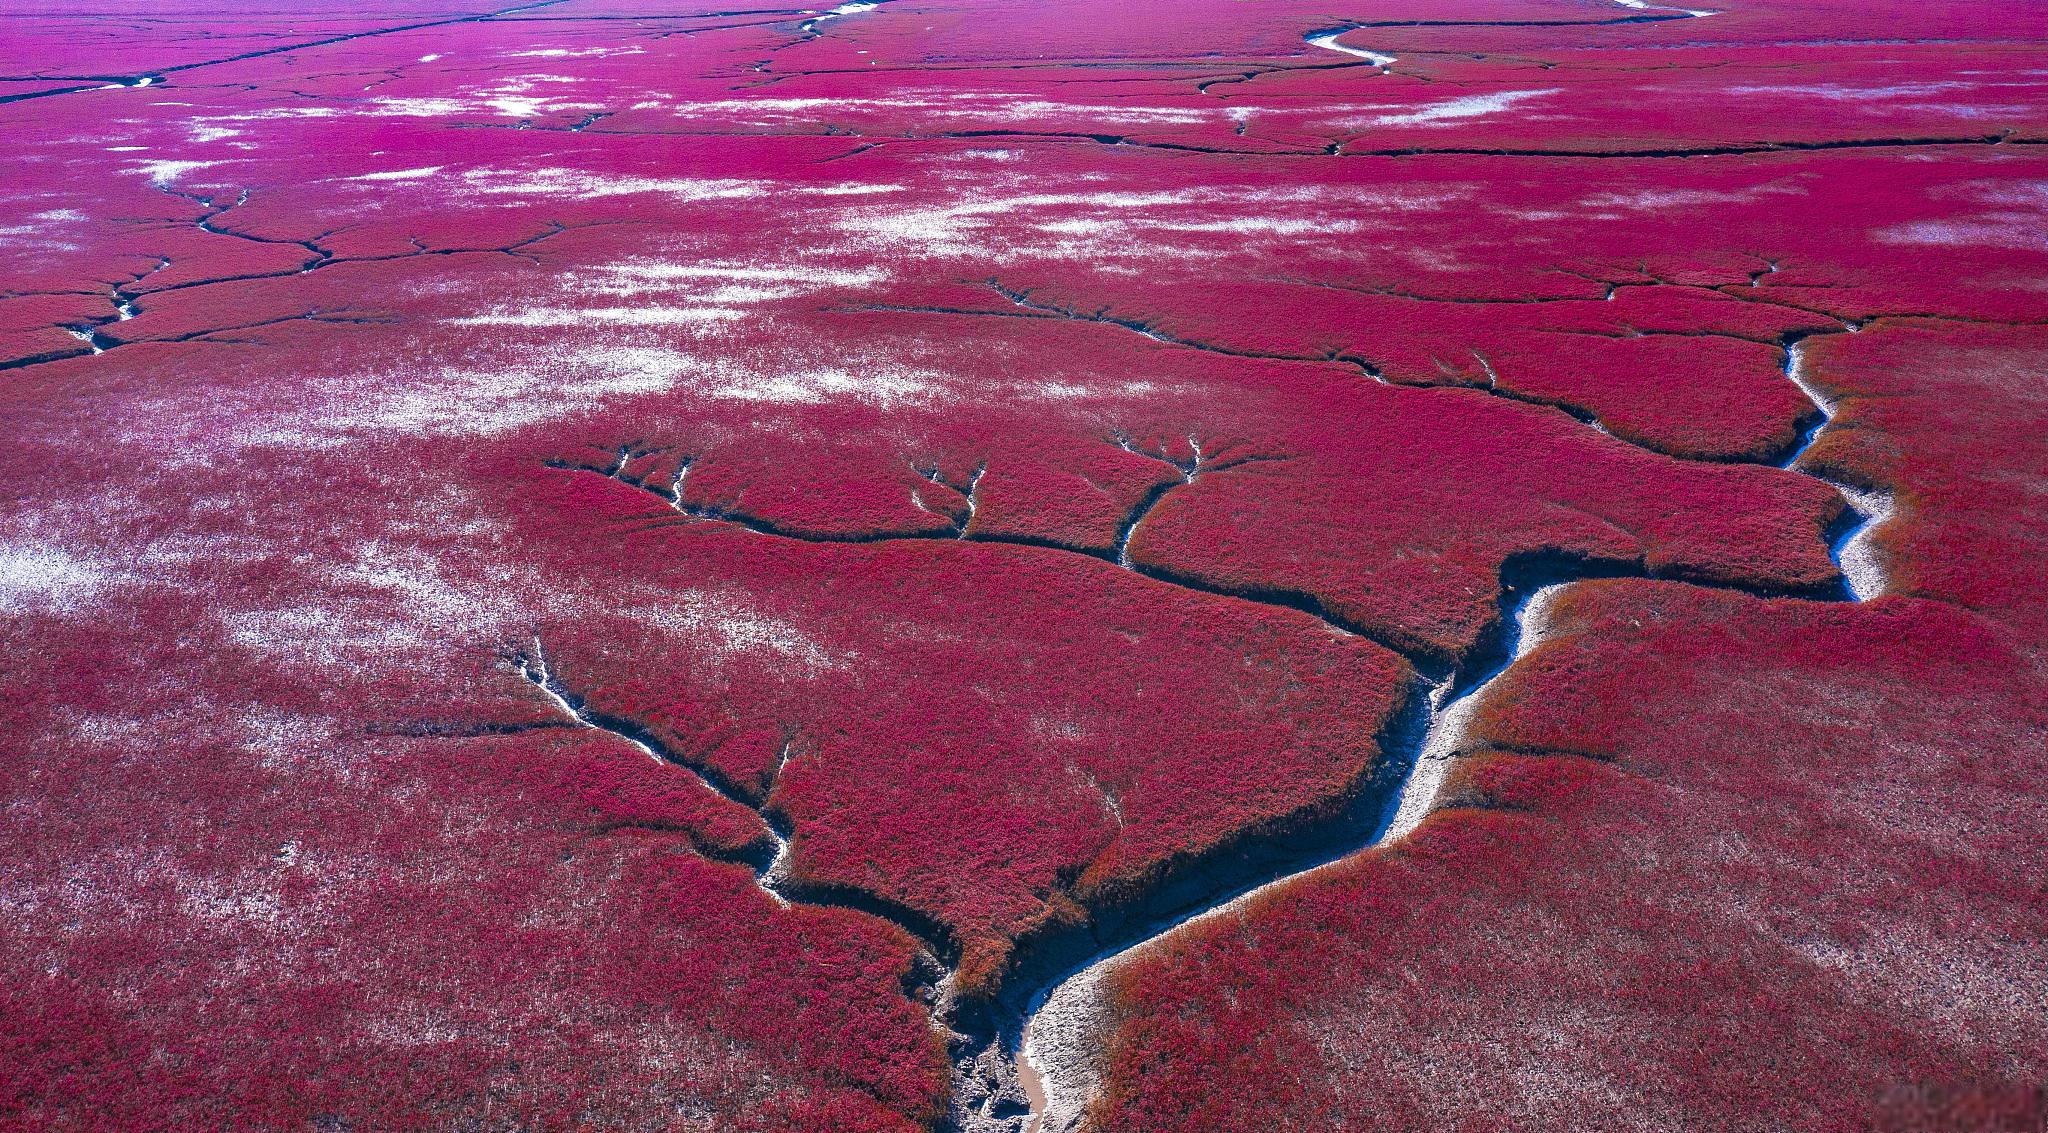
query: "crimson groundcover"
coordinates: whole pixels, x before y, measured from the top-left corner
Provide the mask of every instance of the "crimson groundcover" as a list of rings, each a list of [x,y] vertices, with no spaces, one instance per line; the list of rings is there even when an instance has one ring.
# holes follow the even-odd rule
[[[2031,4],[1870,0],[1381,0],[1358,2],[887,0],[823,9],[597,1],[78,5],[32,0],[0,12],[0,472],[0,1130],[1204,1133],[1226,1130],[2039,1130],[2048,1108],[2048,214],[2048,11]]]

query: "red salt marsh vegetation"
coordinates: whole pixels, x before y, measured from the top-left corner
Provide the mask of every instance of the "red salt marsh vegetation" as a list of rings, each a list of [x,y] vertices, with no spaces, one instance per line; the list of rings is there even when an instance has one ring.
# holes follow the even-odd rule
[[[0,1129],[938,1130],[2036,1128],[2048,1079],[2042,566],[2048,243],[2043,14],[1987,4],[1402,0],[1363,6],[886,0],[824,11],[564,0],[465,7],[409,2],[217,11],[143,2],[117,15],[40,2],[0,12],[0,400],[9,506],[1,510]]]

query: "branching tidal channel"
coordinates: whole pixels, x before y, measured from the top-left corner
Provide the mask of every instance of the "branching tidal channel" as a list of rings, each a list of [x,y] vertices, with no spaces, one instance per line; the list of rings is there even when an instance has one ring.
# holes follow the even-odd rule
[[[1405,704],[1381,729],[1378,764],[1342,798],[1170,868],[1158,883],[1134,898],[1091,908],[1086,923],[1049,929],[1017,941],[1015,965],[994,994],[970,997],[954,987],[961,949],[945,924],[876,894],[795,885],[786,870],[792,828],[768,800],[774,787],[748,788],[726,781],[715,769],[666,749],[638,722],[600,715],[550,668],[541,641],[509,650],[516,672],[548,695],[568,724],[606,731],[661,761],[687,769],[721,795],[759,814],[773,840],[732,858],[752,868],[758,884],[779,902],[851,907],[887,920],[920,939],[930,959],[916,993],[950,1030],[955,1076],[946,1128],[954,1133],[1069,1133],[1099,1087],[1097,1063],[1104,1035],[1103,975],[1136,953],[1267,889],[1408,836],[1429,813],[1448,768],[1473,745],[1468,726],[1493,683],[1542,640],[1549,610],[1566,588],[1589,579],[1647,576],[1641,561],[1581,559],[1539,552],[1503,564],[1498,618],[1470,651],[1448,661],[1411,649],[1403,652],[1417,675]],[[672,458],[673,473],[657,477],[650,470],[663,449],[630,444],[607,451],[604,461],[551,461],[561,472],[612,479],[659,499],[673,515],[659,522],[724,528],[782,542],[873,542],[914,539],[985,541],[972,526],[985,463],[957,481],[924,467],[913,503],[934,521],[913,529],[848,536],[815,535],[689,498],[690,456]],[[1176,490],[1266,456],[1225,456],[1188,437],[1190,457],[1140,446],[1119,433],[1110,440],[1127,451],[1169,465],[1174,474],[1133,504],[1109,549],[1028,544],[1019,552],[1083,556],[1175,586],[1319,617],[1341,634],[1361,633],[1301,594],[1238,593],[1208,586],[1131,559],[1132,533]],[[1862,601],[1883,592],[1884,580],[1868,537],[1893,511],[1888,494],[1828,479],[1847,505],[1826,538],[1844,580],[1837,592],[1798,596],[1821,601]],[[1783,373],[1814,402],[1813,423],[1781,466],[1819,478],[1801,459],[1831,423],[1837,406],[1805,372],[1804,333],[1782,340]]]

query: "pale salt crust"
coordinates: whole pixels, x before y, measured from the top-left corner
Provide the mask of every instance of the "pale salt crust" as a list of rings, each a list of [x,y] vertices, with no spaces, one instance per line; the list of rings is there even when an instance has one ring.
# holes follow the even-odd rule
[[[1890,493],[1864,490],[1836,482],[1830,482],[1845,498],[1864,522],[1838,552],[1838,565],[1854,598],[1866,601],[1883,593],[1888,584],[1883,562],[1876,549],[1875,534],[1897,513],[1894,498]]]
[[[0,614],[57,612],[74,613],[113,579],[113,573],[92,558],[80,557],[50,541],[0,543]]]
[[[534,197],[584,200],[657,193],[679,203],[757,198],[769,195],[830,198],[887,194],[904,191],[899,184],[846,182],[822,186],[789,185],[773,181],[730,178],[661,178],[599,173],[562,167],[545,167],[528,170],[477,168],[460,174],[461,180],[476,192]]]
[[[954,107],[940,111],[938,116],[956,118],[980,118],[994,115],[1010,119],[1082,116],[1101,122],[1132,125],[1199,125],[1216,120],[1216,113],[1206,109],[1122,106],[1111,104],[1075,104],[1036,99],[1018,101],[997,95],[999,99],[986,107]]]
[[[2041,989],[2048,986],[2048,966],[2039,947],[2008,939],[2003,949],[1986,942],[1962,943],[1947,934],[1936,937],[1886,920],[1866,931],[1838,935],[1811,928],[1806,934],[1780,928],[1776,936],[1858,997],[1878,998],[1898,1006],[1900,1015],[1941,1021],[1939,1025],[2017,1045],[2030,1041],[2025,1021],[2038,1017],[2044,1003]]]
[[[1659,189],[1596,193],[1578,202],[1584,207],[1645,212],[1654,212],[1712,204],[1752,202],[1768,194],[1805,195],[1807,191],[1801,186],[1778,183],[1772,183],[1739,190]]]
[[[876,195],[905,191],[905,186],[898,184],[847,182],[829,186],[805,187],[792,190],[803,195],[826,196],[826,197]]]
[[[444,366],[423,369],[371,371],[331,378],[309,408],[256,420],[232,436],[241,444],[256,447],[287,446],[334,447],[353,437],[386,433],[426,436],[489,435],[588,411],[616,398],[670,392],[702,363],[675,350],[649,346],[560,346],[527,350],[499,365],[484,367]]]
[[[734,308],[646,306],[597,308],[530,307],[447,320],[450,325],[473,326],[562,327],[595,324],[662,326],[687,326],[733,321],[744,317],[748,312]]]
[[[1228,187],[1144,192],[1047,193],[1007,195],[966,192],[953,203],[900,207],[884,206],[844,209],[831,225],[876,258],[905,254],[933,257],[978,256],[997,251],[1060,258],[1137,258],[1202,254],[1203,249],[1186,242],[1170,245],[1142,236],[1142,229],[1225,236],[1262,235],[1291,237],[1348,231],[1358,223],[1349,216],[1298,210],[1286,216],[1246,216],[1248,208],[1262,204],[1328,204],[1353,214],[1370,210],[1431,211],[1457,198],[1449,193],[1355,192],[1347,195],[1317,188],[1271,190]],[[1213,254],[1241,249],[1239,242],[1217,242]]]
[[[871,98],[808,97],[666,101],[654,100],[634,105],[636,109],[664,109],[679,117],[695,119],[717,115],[761,126],[815,120],[824,111],[838,116],[908,111],[929,119],[1012,121],[1079,117],[1106,124],[1137,126],[1193,126],[1215,121],[1217,112],[1204,108],[1123,105],[1111,103],[1070,103],[1042,98],[1023,98],[1013,93],[994,91],[910,91],[885,97]]]
[[[460,626],[471,639],[502,637],[511,631],[522,606],[508,595],[499,572],[485,571],[474,581],[455,579],[431,555],[392,543],[369,541],[350,549],[347,558],[323,567],[318,576],[321,590],[308,601],[284,606],[216,612],[231,642],[268,662],[318,672],[365,672],[438,657],[448,646],[450,626]]]
[[[788,664],[807,677],[844,668],[859,659],[859,653],[829,648],[794,622],[763,612],[749,602],[747,595],[736,590],[649,590],[620,611],[624,617],[689,641],[707,656],[767,656]]]
[[[939,98],[905,94],[886,98],[847,98],[803,97],[674,101],[658,100],[635,104],[634,110],[665,109],[680,117],[698,118],[705,116],[744,116],[782,122],[795,118],[814,119],[817,111],[937,110],[946,104]]]
[[[190,139],[196,143],[206,143],[240,137],[242,125],[256,122],[319,119],[329,119],[342,116],[341,108],[321,106],[288,106],[224,115],[204,115],[191,118],[184,124]]]
[[[455,118],[485,114],[519,119],[607,109],[603,103],[566,99],[548,93],[541,88],[581,82],[576,77],[539,74],[508,77],[497,84],[450,96],[416,97],[377,97],[341,106],[279,106],[233,114],[197,116],[185,125],[194,142],[214,142],[240,137],[244,125],[261,122],[344,118]]]
[[[698,357],[673,349],[558,336],[546,344],[514,345],[497,364],[365,371],[316,383],[317,397],[304,409],[237,407],[224,400],[175,424],[159,421],[149,432],[183,437],[174,454],[189,462],[205,462],[209,448],[333,448],[383,435],[439,436],[490,435],[590,412],[616,399],[659,394],[684,394],[704,400],[789,405],[862,402],[884,410],[932,404],[951,396],[952,379],[935,371],[898,367],[879,359],[857,370]]]
[[[765,196],[776,187],[774,182],[726,178],[648,178],[601,174],[559,167],[526,170],[478,169],[463,173],[462,180],[479,193],[577,199],[583,200],[644,194],[659,194],[681,203],[711,200],[727,200]]]
[[[1428,126],[1483,117],[1512,109],[1521,103],[1559,93],[1559,87],[1464,96],[1402,112],[1385,114],[1362,120],[1351,120],[1340,124],[1355,126]]]
[[[410,169],[378,172],[349,177],[341,180],[360,182],[398,182],[427,179],[437,174],[445,167],[439,166],[429,166]]]
[[[345,118],[450,118],[485,114],[521,118],[605,109],[600,103],[558,99],[532,93],[539,81],[568,82],[576,80],[550,76],[528,76],[461,97],[376,98],[344,106],[283,106],[233,114],[197,116],[185,123],[190,139],[196,143],[209,143],[242,137],[243,127],[251,123]]]
[[[126,163],[129,170],[147,177],[156,185],[167,186],[174,184],[187,173],[229,163],[224,160],[130,159]]]
[[[1857,104],[1872,116],[1916,112],[1972,119],[2015,117],[2038,113],[2038,106],[2022,104],[1964,104],[1951,101],[1928,101],[1962,92],[2006,88],[2034,90],[2038,84],[1947,80],[1876,85],[1826,84],[1796,85],[1747,85],[1728,88],[1729,94],[1741,96],[1769,95],[1773,96],[1816,98],[1838,103]]]
[[[82,223],[88,219],[84,214],[71,209],[54,209],[35,213],[27,218],[28,223],[0,226],[0,247],[45,251],[76,251],[82,246],[75,241],[58,235],[56,230]]]
[[[2048,246],[2048,179],[1983,179],[1946,187],[1932,194],[1939,199],[1962,199],[1993,207],[1971,214],[1896,224],[1873,230],[1870,238],[1883,243],[1910,245],[1994,247],[2038,250]]]
[[[2041,213],[2012,211],[1987,213],[1941,220],[1915,222],[1890,226],[1872,231],[1871,237],[1878,242],[1901,245],[1983,247],[2028,250],[2048,250],[2048,229],[2043,228],[2044,217]]]
[[[886,281],[890,275],[880,267],[843,268],[795,264],[767,265],[707,262],[673,262],[646,258],[602,265],[591,270],[585,278],[609,276],[616,281],[634,281],[629,283],[593,283],[594,287],[607,293],[635,293],[648,283],[684,280],[719,280],[778,285],[774,298],[825,288],[849,289],[874,286]],[[611,287],[630,287],[630,292],[612,292]]]
[[[1138,218],[1117,221],[1082,219],[1049,222],[1035,226],[1040,231],[1062,234],[1091,234],[1121,231],[1158,231],[1162,232],[1292,236],[1352,233],[1362,226],[1355,220],[1308,217],[1247,216],[1221,220],[1204,221]]]
[[[377,533],[313,557],[268,540],[200,540],[151,546],[135,580],[204,598],[227,641],[272,666],[294,670],[324,687],[399,672],[443,676],[459,654],[508,639],[541,614],[577,609],[580,597],[544,580],[531,566],[506,551],[504,531],[489,519],[488,502],[453,484],[422,480],[417,468],[369,466],[381,489],[364,497],[378,501],[355,518]],[[291,580],[272,592],[290,594],[289,599],[217,594],[210,573],[225,564],[262,565],[267,576]],[[326,751],[298,745],[289,755],[255,745],[270,766],[288,763],[325,774],[335,770]],[[242,508],[230,477],[210,505]],[[308,719],[292,727],[315,727],[320,722]]]
[[[818,350],[831,364],[760,350],[698,354],[667,346],[646,345],[635,327],[598,326],[582,333],[549,329],[539,341],[501,340],[474,351],[462,363],[423,367],[414,359],[343,374],[315,376],[281,404],[264,392],[225,391],[206,399],[168,399],[139,407],[126,441],[155,447],[173,467],[208,467],[240,448],[330,449],[395,436],[450,437],[489,435],[588,413],[622,399],[659,395],[768,406],[862,404],[886,411],[935,407],[965,393],[963,380],[941,370],[843,351]],[[977,399],[1004,398],[1016,403],[1104,400],[1153,392],[1158,386],[1090,375],[975,385]]]
[[[549,327],[588,325],[658,325],[706,330],[754,314],[756,306],[810,294],[825,288],[863,288],[882,282],[888,275],[877,268],[850,270],[799,265],[748,265],[677,262],[644,259],[602,265],[565,273],[555,281],[562,292],[620,297],[657,296],[688,301],[687,305],[663,304],[644,306],[576,306],[543,303],[524,307],[500,307],[489,312],[447,320],[454,325]]]
[[[886,409],[904,405],[921,405],[930,403],[949,390],[944,376],[931,371],[895,370],[865,370],[858,374],[834,368],[767,374],[741,370],[702,391],[715,398],[791,405],[836,402],[865,402]]]
[[[1746,85],[1726,88],[1728,93],[1734,95],[1800,95],[1840,102],[1864,102],[1906,97],[1924,97],[1928,95],[1980,88],[1986,84],[1955,81],[1928,81],[1869,86],[1858,86],[1843,84],[1783,85]]]
[[[644,53],[644,47],[635,45],[627,47],[593,47],[578,49],[550,48],[523,50],[506,53],[508,58],[584,58],[640,55]]]

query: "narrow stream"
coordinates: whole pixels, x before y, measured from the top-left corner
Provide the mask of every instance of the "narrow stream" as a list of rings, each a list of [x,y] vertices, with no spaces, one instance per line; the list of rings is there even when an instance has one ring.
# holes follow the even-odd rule
[[[1849,506],[1831,534],[1829,554],[1843,574],[1848,598],[1862,602],[1880,594],[1885,584],[1882,568],[1876,555],[1873,535],[1895,513],[1895,502],[1890,493],[1859,486],[1798,468],[1797,464],[1833,420],[1837,403],[1812,382],[1805,368],[1805,341],[1814,335],[1789,336],[1784,347],[1783,372],[1812,402],[1821,415],[1798,447],[1784,460],[1782,467],[1818,478],[1841,494]],[[1851,322],[1840,332],[1823,333],[1857,333],[1862,327]]]
[[[1366,60],[1383,70],[1398,60],[1395,56],[1347,45],[1340,41],[1341,36],[1357,28],[1348,25],[1340,27],[1309,32],[1304,38],[1305,42],[1312,46]]]
[[[799,24],[799,31],[808,36],[817,36],[819,26],[834,20],[875,10],[883,0],[857,0],[857,2],[844,3]]]
[[[1613,0],[1619,5],[1640,12],[1662,12],[1679,14],[1687,17],[1700,18],[1719,14],[1718,10],[1698,10],[1651,3],[1646,0]]]
[[[1383,72],[1398,60],[1396,56],[1345,44],[1340,37],[1364,27],[1355,23],[1313,31],[1304,36],[1304,41],[1311,46],[1365,60]],[[1632,18],[1633,22],[1707,17],[1719,14],[1718,10],[1692,9],[1653,3],[1648,0],[1612,0],[1616,4],[1642,15]]]

